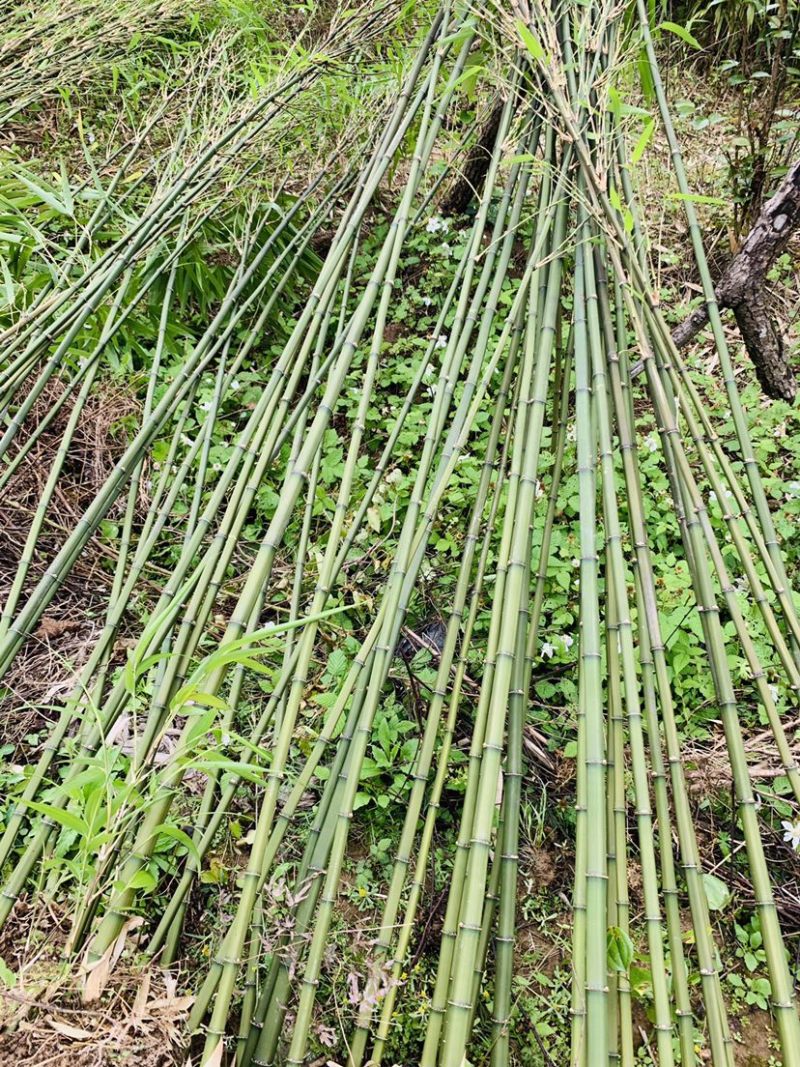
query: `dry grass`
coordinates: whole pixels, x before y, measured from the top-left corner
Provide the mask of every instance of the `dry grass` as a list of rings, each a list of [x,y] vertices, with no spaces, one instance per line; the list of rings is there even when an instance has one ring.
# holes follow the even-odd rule
[[[0,937],[0,956],[17,975],[14,989],[0,991],[0,1064],[29,1064],[33,1067],[183,1067],[186,1061],[185,1020],[193,999],[181,993],[179,975],[136,962],[135,936],[131,935],[103,995],[89,1004],[82,998],[81,977],[61,962],[68,929],[68,918],[45,905],[21,898]]]
[[[103,540],[96,536],[87,545],[36,631],[32,634],[4,683],[10,694],[3,698],[7,738],[28,730],[35,719],[67,695],[100,630],[112,574]],[[109,383],[99,384],[83,408],[33,555],[23,596],[34,586],[113,468],[126,445],[125,421],[138,407],[131,393]],[[3,490],[4,505],[0,527],[0,601],[5,602],[15,576],[27,536],[67,426],[73,402],[67,401],[33,446]],[[18,437],[16,448],[21,449],[66,388],[63,382],[55,381],[43,391]]]

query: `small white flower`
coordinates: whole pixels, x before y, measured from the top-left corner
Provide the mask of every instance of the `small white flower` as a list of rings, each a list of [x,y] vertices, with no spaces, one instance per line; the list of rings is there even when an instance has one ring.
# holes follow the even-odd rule
[[[200,406],[201,410],[206,412],[210,412],[212,405],[211,401],[204,401],[206,402],[201,402]]]
[[[535,484],[535,497],[539,498],[545,495],[544,487],[539,479],[536,479]]]
[[[394,468],[386,474],[385,480],[389,484],[394,484],[402,480],[403,475],[399,468]]]
[[[427,229],[429,234],[437,234],[441,229],[443,234],[447,234],[450,224],[446,219],[439,218],[436,214],[432,214],[425,228]]]
[[[440,247],[442,254],[448,257],[450,256],[452,252],[451,248],[449,244],[445,242]]]
[[[576,568],[580,567],[580,559],[576,557],[574,557],[571,561],[573,567]]]
[[[447,347],[448,341],[448,336],[444,334],[440,334],[437,339],[435,347],[438,349],[443,349]]]
[[[572,636],[568,634],[563,634],[565,635],[561,635],[561,640],[566,651],[574,645],[574,640]]]
[[[231,744],[231,735],[226,732],[221,735],[221,742],[224,748]]]
[[[777,704],[780,696],[780,692],[778,686],[769,683],[768,687],[773,703]]]
[[[423,373],[423,377],[426,382],[431,382],[436,376],[435,369],[432,364],[428,363],[425,368]]]
[[[240,384],[237,380],[233,380],[230,387],[232,391],[236,391],[240,388]]]
[[[549,642],[546,641],[542,643],[541,654],[543,658],[552,658],[555,652],[555,646]]]
[[[800,481],[791,481],[787,483],[787,499],[794,499],[800,497]]]
[[[422,304],[426,307],[430,307],[433,303],[432,299],[428,296],[424,296],[422,299]]]
[[[796,851],[800,850],[800,820],[793,823],[785,820],[781,822],[784,833],[783,839],[785,843],[790,843],[792,848]]]
[[[658,443],[656,439],[653,435],[649,435],[644,441],[644,445],[647,450],[651,453],[657,452],[658,447]]]

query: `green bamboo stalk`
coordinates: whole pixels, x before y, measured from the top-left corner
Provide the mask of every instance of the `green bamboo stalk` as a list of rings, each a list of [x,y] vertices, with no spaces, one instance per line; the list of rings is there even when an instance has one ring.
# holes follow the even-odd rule
[[[616,479],[605,373],[605,357],[593,256],[586,256],[585,263],[587,305],[593,372],[593,392],[598,422],[606,551],[609,559],[606,580],[609,601],[612,606],[619,651],[612,649],[614,664],[621,673],[624,704],[628,726],[643,884],[645,917],[653,983],[657,1048],[660,1064],[673,1064],[672,1041],[673,1034],[662,941],[662,923],[649,786],[649,770],[646,757],[630,614],[627,595],[627,579],[622,550],[622,534],[615,489]],[[620,675],[612,673],[612,658],[608,658],[608,682],[618,688]],[[614,700],[621,700],[618,690]]]

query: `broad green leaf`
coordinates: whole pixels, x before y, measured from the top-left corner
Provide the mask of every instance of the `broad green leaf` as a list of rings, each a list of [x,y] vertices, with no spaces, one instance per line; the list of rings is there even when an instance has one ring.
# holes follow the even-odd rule
[[[226,773],[256,784],[263,784],[266,775],[265,771],[251,764],[233,761],[218,753],[205,752],[202,759],[191,761],[187,766],[212,776],[216,776],[220,773]]]
[[[129,880],[126,886],[127,890],[143,890],[148,891],[153,889],[156,885],[156,879],[152,873],[146,868],[142,868]]]
[[[163,823],[155,828],[153,836],[161,835],[169,837],[185,847],[187,851],[197,865],[200,866],[201,862],[201,857],[194,843],[187,833],[178,827],[171,824]]]
[[[188,748],[191,748],[195,741],[206,734],[216,719],[216,709],[210,708],[193,717],[191,724],[187,727],[185,735],[185,743]]]
[[[327,663],[327,670],[330,675],[334,677],[341,677],[346,673],[348,665],[347,657],[343,650],[337,648],[329,655]]]
[[[88,836],[89,828],[84,819],[65,809],[61,809],[50,804],[42,802],[27,801],[27,806],[57,823],[67,829],[74,831],[82,837]]]
[[[669,21],[663,21],[658,27],[658,29],[666,30],[677,36],[688,45],[696,50],[702,50],[702,46],[692,34],[685,28],[676,23]]]
[[[668,199],[716,206],[727,207],[728,205],[726,201],[720,198],[697,194],[669,193]]]
[[[125,685],[130,694],[135,691],[137,681],[143,669],[142,664],[151,646],[160,643],[161,636],[172,623],[182,609],[186,599],[201,575],[201,568],[197,568],[162,612],[154,616],[148,621],[136,646],[130,654],[123,675]]]
[[[477,79],[478,75],[486,69],[483,65],[477,64],[470,66],[465,70],[461,74],[453,83],[453,89],[463,84],[468,94],[474,89],[474,85]]]
[[[610,927],[607,933],[607,950],[608,966],[610,970],[620,972],[627,973],[635,955],[635,948],[629,935],[619,927]]]
[[[4,960],[0,956],[0,982],[7,988],[11,989],[16,985],[17,979],[16,975],[7,965]]]
[[[721,911],[727,906],[731,899],[731,893],[726,883],[712,874],[707,873],[703,875],[703,883],[709,908],[711,911]]]
[[[172,708],[181,708],[190,703],[196,707],[209,708],[225,711],[228,707],[228,703],[221,697],[198,689],[192,685],[187,685],[177,692],[171,704]]]
[[[72,217],[72,212],[67,205],[60,200],[54,193],[45,189],[32,180],[20,173],[17,176],[22,183],[27,188],[39,199],[59,215],[63,215],[68,217]]]
[[[206,677],[214,671],[216,667],[228,665],[231,655],[239,650],[251,648],[255,644],[264,640],[344,612],[350,609],[351,605],[343,605],[289,622],[263,628],[240,638],[222,644],[217,650],[202,661],[193,673],[187,684],[198,685],[201,679]],[[263,669],[260,664],[258,669]]]
[[[57,796],[64,795],[75,799],[80,795],[87,784],[97,785],[105,781],[106,773],[104,769],[96,765],[81,772],[55,787],[50,795]]]
[[[251,752],[265,763],[271,762],[272,756],[270,752],[262,747],[254,743],[246,737],[231,730],[228,736],[243,748]]]
[[[655,120],[651,119],[646,124],[633,150],[631,157],[631,164],[636,166],[643,156],[652,137],[655,127]]]
[[[16,301],[16,288],[10,271],[7,263],[4,257],[0,257],[0,269],[2,272],[3,287],[4,291],[3,304],[8,307],[13,307]]]
[[[517,20],[517,25],[518,31],[527,49],[535,60],[540,61],[544,59],[546,54],[544,48],[536,37],[526,25],[521,20]]]

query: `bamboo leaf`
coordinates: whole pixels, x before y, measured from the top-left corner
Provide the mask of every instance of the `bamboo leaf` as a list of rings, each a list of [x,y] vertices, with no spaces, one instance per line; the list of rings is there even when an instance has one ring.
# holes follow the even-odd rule
[[[45,816],[66,829],[73,831],[83,838],[87,837],[89,833],[89,828],[85,820],[66,809],[62,809],[44,802],[27,801],[27,807]]]
[[[525,46],[532,57],[537,61],[543,61],[546,56],[545,50],[533,32],[522,21],[518,20],[516,24],[519,34]]]
[[[37,199],[45,204],[58,214],[63,216],[72,217],[72,212],[69,207],[52,192],[45,189],[37,183],[20,172],[16,175],[21,182]]]
[[[631,162],[634,166],[638,164],[643,156],[652,138],[655,127],[655,120],[651,119],[646,124],[636,143],[631,155]]]
[[[684,27],[676,23],[669,21],[662,21],[657,28],[661,30],[666,30],[680,38],[685,43],[696,50],[702,50],[702,46],[692,34]]]
[[[182,829],[172,824],[162,823],[154,829],[154,836],[158,835],[170,837],[184,847],[195,863],[199,866],[202,861],[196,846],[189,835]]]

